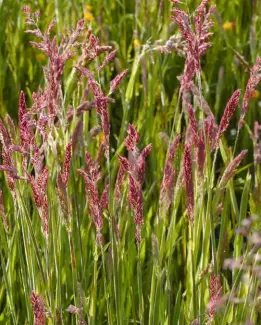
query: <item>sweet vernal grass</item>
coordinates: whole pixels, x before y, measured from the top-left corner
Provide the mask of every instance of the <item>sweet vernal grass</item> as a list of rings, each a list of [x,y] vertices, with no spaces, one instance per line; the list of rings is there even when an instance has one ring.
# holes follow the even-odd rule
[[[172,6],[189,14],[190,25],[194,23],[192,18],[200,1],[154,1],[98,1],[87,3],[80,1],[69,2],[58,1],[35,1],[30,12],[40,9],[39,27],[44,32],[54,15],[57,21],[50,37],[56,34],[58,43],[68,27],[75,29],[77,23],[84,15],[86,31],[79,41],[88,40],[87,30],[91,27],[102,44],[118,50],[115,58],[104,69],[98,70],[104,61],[104,54],[94,62],[90,60],[80,61],[80,50],[66,63],[64,72],[60,80],[62,94],[55,92],[59,109],[54,120],[44,111],[51,121],[47,128],[48,139],[43,141],[42,130],[26,123],[41,116],[17,118],[17,109],[21,89],[25,94],[27,113],[34,103],[33,94],[48,84],[40,67],[51,63],[43,53],[29,45],[29,41],[36,41],[35,36],[26,34],[25,17],[19,1],[4,1],[0,4],[1,30],[0,74],[1,136],[1,150],[11,149],[13,162],[2,155],[1,187],[3,195],[0,211],[1,280],[0,289],[0,324],[247,324],[260,322],[259,300],[260,272],[259,238],[260,198],[260,115],[258,107],[259,87],[252,88],[243,124],[239,126],[242,104],[251,69],[260,53],[260,2],[230,2],[218,0],[212,15],[214,26],[210,28],[212,45],[201,58],[201,71],[194,76],[194,82],[199,92],[191,91],[190,98],[186,97],[177,76],[184,74],[184,57],[179,56],[180,52],[170,50],[174,43],[171,35],[183,35],[179,24],[170,20]],[[26,146],[26,135],[34,132],[35,145],[41,148],[44,159],[38,171],[32,161],[32,146],[28,145],[27,162],[23,161],[22,151]],[[85,103],[94,99],[107,104],[110,127],[110,135],[106,127],[106,114],[94,108],[87,110]],[[127,68],[128,73],[112,96],[108,94],[111,80]],[[66,149],[71,139],[73,144],[69,165],[68,186],[65,175]],[[169,166],[167,163],[173,141],[180,133],[181,137]],[[45,195],[48,203],[48,237],[44,227]],[[92,80],[100,86],[105,96],[93,95]],[[236,89],[241,89],[241,97],[230,105],[226,106]],[[23,177],[16,181],[12,192],[8,186],[8,176]],[[7,111],[15,121],[16,129],[14,134],[6,116]],[[117,183],[118,171],[123,164],[124,179],[121,184]],[[95,75],[82,74],[75,67],[85,67]],[[101,198],[107,184],[109,189],[107,203]],[[204,170],[202,174],[201,146],[204,142]],[[103,177],[99,181],[92,166],[92,161]],[[153,147],[142,157],[142,149],[149,144]],[[45,186],[43,167],[48,169],[48,181]],[[206,102],[214,115],[214,119],[206,113]],[[188,112],[188,104],[192,104],[195,120]],[[34,193],[32,185],[41,179]],[[221,131],[218,137],[212,138],[219,127]],[[76,115],[79,108],[85,107],[82,114]],[[120,198],[114,190],[119,185]],[[92,158],[86,161],[85,152]]]

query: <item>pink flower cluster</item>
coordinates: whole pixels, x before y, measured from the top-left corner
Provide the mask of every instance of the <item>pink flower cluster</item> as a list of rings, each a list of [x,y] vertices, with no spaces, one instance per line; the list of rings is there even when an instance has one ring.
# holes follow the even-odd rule
[[[214,318],[217,311],[217,308],[221,302],[222,294],[222,287],[221,283],[220,276],[219,276],[215,274],[211,274],[209,282],[209,288],[210,298],[208,306],[208,324],[212,324],[211,323]]]
[[[240,95],[240,89],[239,89],[235,91],[228,102],[223,113],[218,130],[217,135],[216,142],[218,143],[219,140],[221,136],[227,129],[229,125],[229,123],[234,113],[237,106],[238,106]]]
[[[124,77],[127,74],[128,70],[125,70],[114,78],[110,83],[110,89],[107,97],[102,90],[98,82],[94,78],[94,74],[87,69],[82,67],[76,66],[76,69],[88,78],[88,85],[90,88],[94,97],[94,101],[85,104],[85,106],[78,108],[78,114],[83,111],[89,109],[89,107],[95,107],[97,112],[101,119],[101,124],[105,137],[105,154],[108,159],[109,155],[109,146],[110,126],[108,108],[108,103],[112,100],[108,96],[114,93],[117,88]],[[100,68],[100,69],[107,65],[115,56],[115,50],[106,56],[105,60],[106,64],[104,62]]]
[[[243,123],[243,120],[248,109],[249,102],[252,96],[252,94],[261,80],[261,57],[258,57],[256,60],[255,64],[253,66],[250,71],[250,77],[247,83],[247,84],[243,100],[242,108],[241,113],[240,122],[239,126],[241,127]]]
[[[185,187],[186,193],[187,207],[187,211],[189,219],[192,223],[194,220],[194,186],[193,181],[192,164],[191,151],[191,147],[190,143],[185,145],[184,156],[184,173]]]
[[[161,185],[160,194],[160,204],[166,203],[166,209],[167,211],[172,201],[174,186],[175,169],[172,165],[175,157],[177,147],[178,147],[181,137],[179,134],[174,140],[170,146],[169,149],[167,158],[165,164],[163,178]]]
[[[62,106],[61,78],[63,73],[65,64],[75,53],[73,49],[76,46],[82,46],[84,45],[76,41],[85,29],[84,24],[84,19],[79,21],[75,30],[70,32],[67,36],[63,36],[60,46],[57,43],[56,37],[51,38],[51,32],[55,25],[55,20],[52,20],[44,34],[38,27],[39,12],[31,13],[30,8],[24,9],[26,17],[26,23],[34,28],[26,31],[26,33],[32,34],[41,40],[38,42],[30,42],[32,46],[36,47],[44,53],[49,59],[48,67],[44,68],[44,70],[46,81],[46,87],[43,92],[40,90],[37,94],[33,94],[34,103],[31,114],[32,112],[38,113],[39,119],[36,126],[45,134],[45,130],[48,124],[52,128],[56,118],[61,116],[60,110]]]
[[[102,177],[97,161],[93,160],[89,153],[86,151],[85,158],[86,166],[86,170],[78,169],[78,173],[82,175],[84,179],[85,185],[86,194],[88,199],[89,207],[91,216],[96,229],[97,235],[97,242],[102,243],[103,214],[103,209],[108,209],[109,199],[109,184],[106,185],[101,196],[99,195],[98,188],[98,182]]]
[[[60,173],[58,173],[56,182],[57,186],[57,192],[60,203],[61,210],[64,217],[66,221],[68,226],[70,227],[71,226],[67,223],[70,221],[70,216],[71,216],[68,198],[67,191],[71,161],[72,157],[72,148],[73,144],[72,139],[68,144],[65,149],[65,155],[64,160],[63,167]]]
[[[44,325],[45,323],[45,307],[43,298],[39,295],[33,290],[30,298],[34,316],[34,325]]]
[[[139,139],[139,134],[135,128],[131,123],[128,129],[128,135],[125,140],[125,146],[129,153],[129,159],[124,157],[118,156],[120,163],[120,167],[116,183],[116,188],[118,193],[123,179],[123,175],[124,171],[128,173],[129,187],[129,193],[128,197],[130,205],[134,213],[134,222],[136,226],[136,239],[138,246],[141,240],[141,228],[143,224],[143,206],[142,185],[144,181],[145,173],[145,159],[149,154],[152,148],[151,144],[148,145],[140,152],[137,146]]]
[[[247,154],[248,150],[243,150],[243,151],[233,159],[231,161],[226,168],[220,181],[219,186],[221,189],[225,188],[225,187],[228,182],[232,177],[235,173],[237,168],[243,159],[246,154]]]
[[[183,75],[179,77],[181,84],[182,90],[186,90],[190,89],[194,77],[196,73],[200,71],[200,58],[206,51],[211,45],[211,43],[207,42],[208,38],[212,35],[209,31],[213,24],[211,20],[211,16],[216,6],[211,6],[207,12],[207,6],[209,0],[203,0],[195,12],[194,23],[194,28],[192,25],[189,16],[183,10],[176,7],[172,8],[172,14],[171,19],[176,23],[185,42],[186,51],[185,49],[186,56],[185,67]],[[182,1],[175,1],[174,4],[182,4]]]
[[[1,216],[3,220],[3,224],[6,230],[8,230],[8,226],[7,219],[5,212],[4,202],[3,195],[2,191],[0,189],[0,216]]]
[[[43,225],[43,232],[46,237],[48,236],[49,225],[48,224],[49,217],[48,216],[48,205],[47,190],[48,174],[48,170],[46,166],[38,175],[37,180],[31,175],[28,172],[27,175],[32,191],[34,200],[39,212]]]

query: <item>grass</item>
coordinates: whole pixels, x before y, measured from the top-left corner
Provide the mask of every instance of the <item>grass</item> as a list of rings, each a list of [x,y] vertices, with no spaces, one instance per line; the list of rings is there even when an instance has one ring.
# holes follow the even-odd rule
[[[127,67],[128,73],[108,104],[111,130],[109,159],[102,157],[100,162],[102,177],[96,188],[100,194],[109,183],[109,207],[103,210],[102,245],[97,242],[97,232],[90,209],[90,197],[86,198],[84,179],[76,170],[85,168],[85,151],[95,158],[104,139],[104,131],[92,136],[89,131],[102,122],[95,109],[86,112],[80,117],[75,116],[67,126],[66,113],[72,104],[74,110],[84,101],[87,79],[74,69],[80,52],[67,62],[61,82],[63,96],[59,104],[60,120],[50,132],[48,142],[44,141],[37,130],[35,134],[36,143],[44,150],[44,163],[50,172],[46,189],[49,208],[49,233],[47,241],[43,235],[41,219],[28,181],[20,180],[15,183],[15,200],[7,185],[7,173],[1,172],[0,180],[8,229],[0,222],[0,251],[1,257],[0,278],[0,324],[34,324],[33,307],[30,300],[33,290],[44,300],[46,324],[131,324],[210,324],[211,301],[215,301],[212,324],[258,324],[260,320],[260,214],[261,208],[260,191],[260,160],[254,160],[258,139],[253,139],[254,121],[260,121],[258,90],[251,100],[244,124],[236,140],[242,97],[227,131],[223,134],[216,154],[206,147],[206,164],[202,178],[196,159],[196,149],[192,146],[192,174],[195,204],[193,224],[189,220],[186,205],[188,193],[182,177],[185,142],[189,125],[188,115],[180,96],[180,85],[177,77],[183,73],[184,59],[174,53],[166,54],[154,49],[158,39],[164,43],[178,30],[169,17],[171,5],[167,0],[157,1],[81,1],[67,2],[60,0],[47,2],[38,0],[33,3],[31,11],[41,10],[40,26],[43,31],[55,15],[57,24],[54,30],[59,40],[67,27],[76,26],[76,22],[85,15],[86,24],[103,43],[119,50],[110,65],[96,74],[98,82],[107,94],[110,81]],[[233,92],[239,88],[244,92],[251,68],[260,52],[260,2],[239,0],[231,2],[216,0],[212,44],[201,60],[202,70],[199,78],[195,78],[201,90],[200,98],[207,100],[218,124],[222,118],[225,106]],[[42,52],[30,46],[29,41],[36,40],[33,35],[25,34],[25,17],[21,7],[25,2],[4,0],[0,4],[1,31],[0,46],[0,116],[5,121],[6,112],[18,123],[17,112],[20,90],[24,91],[28,109],[33,103],[32,94],[47,85],[41,67],[49,62]],[[114,187],[119,167],[118,155],[132,159],[124,144],[129,123],[133,124],[140,134],[138,145],[139,150],[151,143],[152,149],[146,160],[145,182],[142,187],[144,207],[144,222],[139,245],[135,240],[134,214],[128,201],[129,183],[126,178],[121,191],[122,197],[118,207],[116,203]],[[175,187],[171,193],[172,201],[169,210],[159,204],[160,189],[169,143],[178,133],[183,136],[171,165],[175,170]],[[57,176],[63,169],[66,148],[79,121],[82,122],[83,131],[72,154],[68,187],[65,191],[68,206],[63,211],[58,194]],[[224,189],[220,187],[220,180],[231,160],[244,149],[248,149],[248,153]],[[14,151],[13,158],[19,175],[25,176],[21,154]],[[194,102],[195,115],[200,127],[205,117],[200,102]],[[86,67],[95,72],[102,61],[100,57]],[[198,1],[188,1],[185,10],[192,13]],[[36,178],[39,174],[28,160],[27,171]],[[15,128],[15,144],[19,144],[19,128]],[[66,310],[70,305],[76,306],[75,313]],[[218,287],[215,275],[219,278],[223,288]],[[89,91],[87,100],[94,99]]]

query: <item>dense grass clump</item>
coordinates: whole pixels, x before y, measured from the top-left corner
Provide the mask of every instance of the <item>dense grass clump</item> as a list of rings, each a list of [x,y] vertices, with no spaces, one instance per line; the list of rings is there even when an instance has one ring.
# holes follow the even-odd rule
[[[261,62],[258,39],[260,18],[257,14],[260,4],[254,1],[240,6],[240,1],[227,3],[220,0],[214,6],[210,0],[194,1],[179,0],[163,1],[99,1],[86,5],[81,1],[65,2],[58,0],[54,2],[35,1],[34,7],[21,6],[19,1],[1,3],[2,31],[7,37],[1,44],[0,104],[1,108],[0,131],[1,152],[0,205],[0,278],[0,324],[77,324],[108,325],[139,324],[159,325],[164,324],[257,324],[261,321],[260,308],[261,267],[260,262],[261,172],[259,93]]]

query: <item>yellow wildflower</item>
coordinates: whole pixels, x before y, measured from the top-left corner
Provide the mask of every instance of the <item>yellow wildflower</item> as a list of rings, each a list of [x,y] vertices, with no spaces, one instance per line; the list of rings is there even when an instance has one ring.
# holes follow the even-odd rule
[[[140,45],[140,40],[138,39],[134,39],[133,44],[135,48],[139,48],[141,44]]]
[[[226,21],[223,25],[223,29],[227,31],[229,31],[233,29],[234,27],[234,22]]]
[[[92,13],[88,11],[86,11],[84,15],[84,19],[88,22],[90,22],[94,20],[94,17]]]
[[[251,98],[256,99],[258,99],[260,96],[260,92],[258,90],[254,90],[252,93]]]
[[[36,55],[36,59],[39,61],[44,61],[46,59],[46,55],[43,53],[39,53]]]

